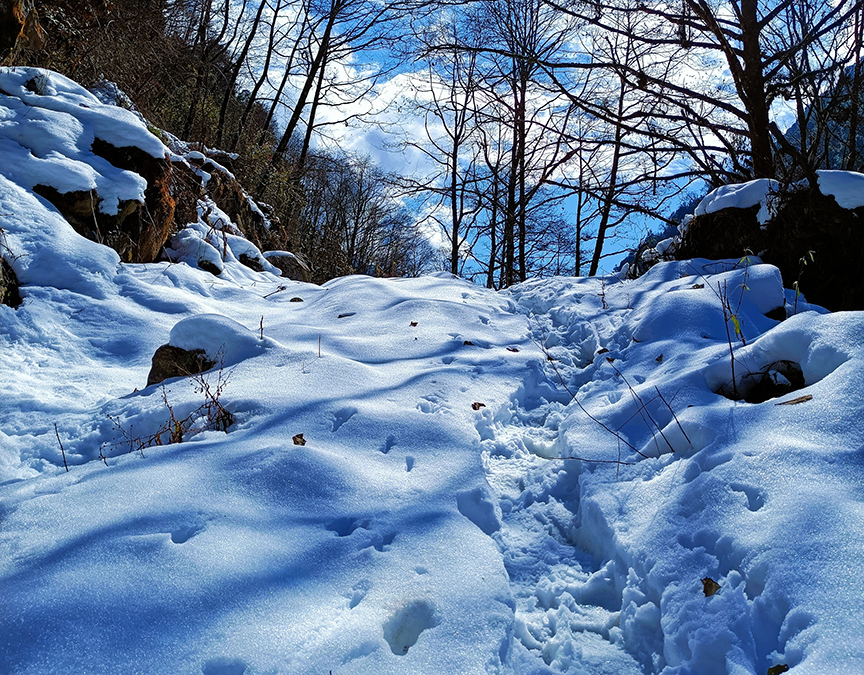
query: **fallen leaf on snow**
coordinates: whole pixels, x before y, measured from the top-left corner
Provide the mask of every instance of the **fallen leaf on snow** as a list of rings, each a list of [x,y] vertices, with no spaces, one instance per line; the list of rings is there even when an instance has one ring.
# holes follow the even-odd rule
[[[302,446],[306,444],[306,441],[302,433],[301,433],[294,435],[292,438],[294,445],[298,445]]]
[[[715,581],[709,577],[701,579],[703,586],[704,595],[708,597],[712,596],[720,590],[720,585]]]

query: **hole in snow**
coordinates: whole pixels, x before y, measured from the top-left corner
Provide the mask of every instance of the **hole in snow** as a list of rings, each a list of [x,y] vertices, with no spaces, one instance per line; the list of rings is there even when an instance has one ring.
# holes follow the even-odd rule
[[[403,655],[407,653],[410,647],[414,646],[422,632],[437,625],[438,621],[434,607],[428,602],[421,600],[415,600],[407,603],[397,610],[383,626],[384,637],[394,654]]]
[[[197,523],[187,526],[181,527],[171,533],[171,541],[176,544],[181,544],[185,543],[193,537],[202,532],[205,528],[204,523]]]
[[[336,533],[337,536],[342,537],[348,536],[353,533],[356,529],[368,529],[370,522],[369,520],[364,520],[347,517],[342,517],[332,521],[327,525],[327,529]]]
[[[352,407],[347,407],[335,412],[333,422],[332,431],[335,432],[345,423],[358,412],[356,408]]]
[[[729,485],[733,491],[744,493],[748,501],[748,509],[753,512],[756,512],[764,506],[765,501],[764,497],[758,488],[748,485],[740,483],[733,483]]]

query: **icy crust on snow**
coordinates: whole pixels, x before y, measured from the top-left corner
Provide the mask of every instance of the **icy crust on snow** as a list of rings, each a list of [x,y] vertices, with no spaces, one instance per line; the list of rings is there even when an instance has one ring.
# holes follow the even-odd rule
[[[638,280],[562,278],[528,282],[497,294],[443,274],[408,280],[344,277],[316,287],[253,271],[228,258],[219,277],[186,264],[123,265],[77,235],[39,200],[0,180],[1,214],[37,206],[38,222],[3,216],[8,241],[26,253],[13,264],[29,277],[19,309],[0,306],[0,600],[0,671],[26,675],[92,672],[202,673],[504,675],[762,675],[777,664],[806,675],[856,672],[864,666],[864,627],[854,612],[861,607],[862,441],[859,422],[864,412],[864,313],[802,313],[780,324],[763,315],[787,299],[775,267],[698,261],[659,264]],[[234,418],[229,430],[205,430],[181,442],[131,452],[127,442],[194,413],[203,402],[200,383],[179,379],[163,386],[143,387],[155,348],[164,343],[225,354],[223,369],[203,374]],[[746,345],[732,335],[737,369],[754,369],[784,358],[801,363],[806,388],[757,405],[731,401],[713,392],[730,370],[728,333],[718,293],[734,306]],[[96,272],[54,287],[37,249],[40,241],[65,265],[81,262]],[[720,590],[706,598],[701,580],[711,578]]]
[[[157,158],[163,157],[169,152],[135,114],[122,108],[101,103],[98,98],[74,82],[56,73],[36,68],[0,68],[0,156],[0,174],[15,183],[30,189],[37,185],[51,186],[61,193],[95,190],[99,197],[94,207],[109,215],[117,214],[122,200],[143,201],[147,182],[135,172],[118,169],[92,151],[93,141],[98,138],[116,147],[134,146]]]

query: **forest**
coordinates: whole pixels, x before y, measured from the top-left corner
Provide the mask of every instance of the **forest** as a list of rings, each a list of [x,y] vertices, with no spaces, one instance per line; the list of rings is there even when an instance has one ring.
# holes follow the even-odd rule
[[[861,57],[864,5],[861,1],[655,0],[261,0],[65,0],[35,4],[39,36],[19,44],[5,56],[5,65],[32,65],[54,69],[90,87],[113,81],[152,125],[187,142],[238,154],[231,168],[252,196],[269,206],[273,222],[271,248],[292,251],[308,260],[318,282],[353,272],[382,276],[409,276],[442,269],[496,290],[536,276],[596,274],[647,234],[677,224],[682,210],[715,186],[765,177],[787,186],[815,179],[816,169],[862,169]]]

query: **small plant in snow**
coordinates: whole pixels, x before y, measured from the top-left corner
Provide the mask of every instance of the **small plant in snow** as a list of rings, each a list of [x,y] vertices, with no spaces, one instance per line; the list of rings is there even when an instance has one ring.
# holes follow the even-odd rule
[[[191,375],[191,382],[195,393],[203,395],[205,401],[187,415],[182,417],[178,416],[168,396],[170,391],[163,384],[161,390],[163,403],[169,418],[154,431],[148,434],[134,434],[131,424],[127,427],[118,416],[107,415],[122,437],[119,442],[106,444],[111,447],[127,446],[127,453],[137,452],[144,458],[144,449],[152,447],[180,443],[199,433],[206,431],[220,431],[227,432],[234,421],[233,414],[223,405],[221,398],[231,374],[225,374],[223,358],[220,353],[219,366],[214,383],[208,373]],[[107,460],[103,452],[104,445],[100,450],[99,458],[107,465]]]
[[[799,271],[798,278],[793,283],[793,288],[795,291],[795,299],[793,311],[793,315],[797,313],[797,306],[799,297],[801,293],[800,288],[800,279],[803,273],[804,269],[808,263],[808,256],[811,262],[815,260],[814,256],[815,252],[813,250],[809,250],[806,254],[799,259]]]

